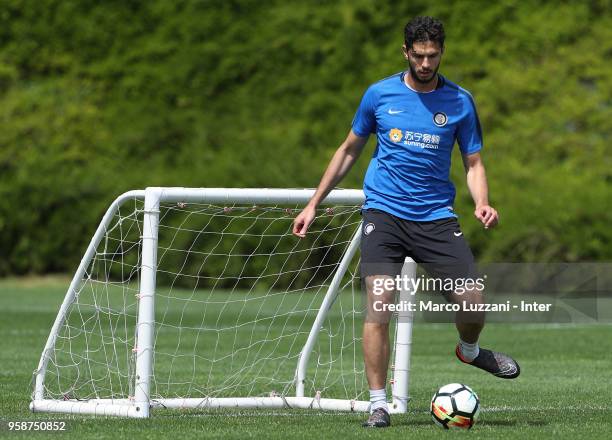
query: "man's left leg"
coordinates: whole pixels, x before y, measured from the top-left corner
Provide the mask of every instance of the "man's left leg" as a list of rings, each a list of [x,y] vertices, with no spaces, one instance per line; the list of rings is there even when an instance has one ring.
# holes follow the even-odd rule
[[[516,378],[520,373],[520,368],[517,362],[506,354],[479,347],[478,340],[480,333],[484,326],[485,318],[485,312],[474,310],[476,305],[485,303],[483,292],[475,290],[466,290],[460,295],[453,293],[450,299],[454,302],[468,306],[468,310],[461,309],[455,313],[455,322],[460,338],[455,350],[455,354],[460,361],[480,368],[498,377],[508,379]]]
[[[444,279],[449,278],[456,281],[453,285],[462,287],[453,291],[446,292],[445,298],[462,306],[455,316],[455,322],[459,335],[459,341],[455,350],[456,355],[460,361],[480,368],[500,378],[512,379],[520,375],[520,368],[517,362],[508,355],[479,347],[478,341],[485,322],[485,313],[474,309],[471,305],[481,304],[485,302],[483,291],[473,288],[466,288],[468,279],[476,280],[478,278],[473,255],[463,235],[455,218],[449,218],[435,221],[418,223],[414,222],[410,225],[414,252],[414,258],[419,264],[423,264],[430,275]]]

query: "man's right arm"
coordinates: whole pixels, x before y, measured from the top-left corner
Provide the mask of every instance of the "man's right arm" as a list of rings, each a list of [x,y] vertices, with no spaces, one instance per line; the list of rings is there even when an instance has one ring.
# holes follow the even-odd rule
[[[293,227],[293,234],[301,238],[305,237],[307,231],[310,225],[314,221],[316,214],[316,209],[321,202],[329,193],[342,179],[348,172],[356,161],[367,142],[368,138],[356,135],[352,129],[345,140],[336,151],[327,168],[314,194],[307,205],[295,219]]]

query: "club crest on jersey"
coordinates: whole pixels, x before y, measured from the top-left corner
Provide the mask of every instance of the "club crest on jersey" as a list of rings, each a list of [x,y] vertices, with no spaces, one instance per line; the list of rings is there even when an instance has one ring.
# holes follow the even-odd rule
[[[372,223],[368,223],[364,226],[363,231],[365,235],[369,235],[371,233],[375,230],[375,225]]]
[[[436,112],[433,117],[433,120],[436,126],[441,127],[445,126],[447,123],[448,118],[446,114],[442,112]]]
[[[390,130],[389,135],[390,139],[394,142],[396,142],[396,143],[401,141],[403,137],[403,133],[402,130],[394,128]]]

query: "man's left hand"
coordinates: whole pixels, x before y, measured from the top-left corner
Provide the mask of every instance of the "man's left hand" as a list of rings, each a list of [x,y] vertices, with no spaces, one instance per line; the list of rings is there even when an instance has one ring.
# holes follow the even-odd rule
[[[488,205],[483,205],[478,207],[477,207],[474,213],[475,217],[483,224],[485,229],[491,228],[497,225],[499,220],[499,216],[496,210],[492,207]]]

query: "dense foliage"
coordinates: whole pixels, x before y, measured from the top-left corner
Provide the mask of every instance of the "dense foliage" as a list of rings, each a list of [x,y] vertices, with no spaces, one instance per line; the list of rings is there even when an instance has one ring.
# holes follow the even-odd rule
[[[0,5],[0,221],[0,275],[73,270],[107,205],[122,191],[149,186],[314,187],[332,153],[348,131],[356,105],[368,84],[404,68],[400,50],[404,23],[414,15],[432,14],[444,20],[447,31],[447,48],[441,72],[474,93],[484,129],[486,148],[483,152],[490,182],[492,204],[500,211],[502,224],[497,230],[485,231],[474,221],[459,156],[454,157],[453,176],[458,188],[457,206],[464,230],[479,257],[491,261],[612,260],[612,149],[609,143],[612,130],[612,6],[608,0],[574,2],[509,0],[501,2],[284,1],[74,0],[1,0]],[[341,186],[359,187],[374,141]]]

